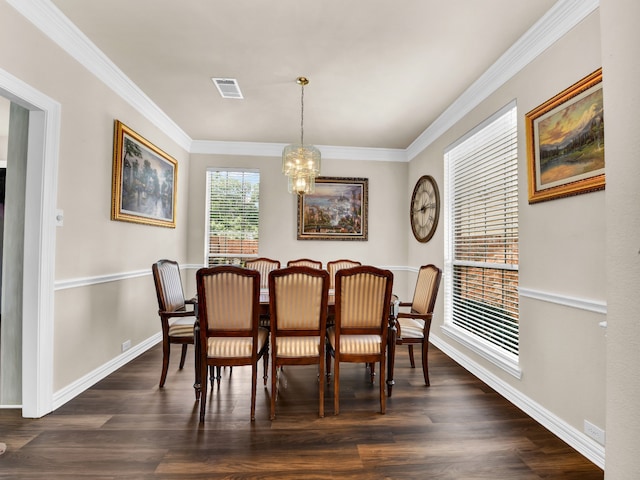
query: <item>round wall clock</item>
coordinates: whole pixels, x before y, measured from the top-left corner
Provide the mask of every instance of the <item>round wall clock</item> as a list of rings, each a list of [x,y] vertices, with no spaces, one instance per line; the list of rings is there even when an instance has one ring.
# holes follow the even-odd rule
[[[410,208],[410,221],[414,237],[421,243],[428,242],[434,234],[438,223],[440,207],[440,200],[438,187],[434,178],[428,175],[424,175],[417,181],[412,194]]]

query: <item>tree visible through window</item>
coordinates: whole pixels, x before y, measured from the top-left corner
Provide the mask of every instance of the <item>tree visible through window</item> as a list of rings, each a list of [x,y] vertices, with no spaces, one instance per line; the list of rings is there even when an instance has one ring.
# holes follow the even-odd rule
[[[225,264],[243,265],[246,257],[256,257],[258,253],[259,231],[259,172],[254,170],[245,170],[209,169],[207,173],[207,228],[206,263],[210,266]]]
[[[445,152],[449,206],[447,218],[447,249],[445,263],[445,294],[447,301],[445,320],[452,330],[463,331],[466,336],[481,349],[502,352],[506,357],[517,358],[519,350],[518,255],[517,122],[517,111],[515,105],[510,105]]]

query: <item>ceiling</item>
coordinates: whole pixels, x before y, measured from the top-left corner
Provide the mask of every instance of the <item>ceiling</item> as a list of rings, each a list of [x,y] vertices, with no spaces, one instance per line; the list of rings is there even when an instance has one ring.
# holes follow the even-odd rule
[[[555,4],[555,0],[405,0],[398,2],[375,0],[232,0],[51,0],[118,68],[194,141],[297,143],[300,135],[300,87],[295,80],[303,74],[311,81],[305,89],[304,142],[319,145],[405,149],[450,105]],[[245,99],[222,99],[210,77],[235,78],[238,82]]]

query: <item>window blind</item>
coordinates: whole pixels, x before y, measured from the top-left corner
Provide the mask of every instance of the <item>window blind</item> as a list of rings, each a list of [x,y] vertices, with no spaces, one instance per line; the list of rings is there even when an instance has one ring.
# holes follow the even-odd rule
[[[210,266],[221,264],[243,264],[246,257],[255,257],[258,253],[259,231],[259,186],[260,176],[258,171],[252,170],[209,169],[207,173],[207,194],[206,263]]]
[[[445,152],[450,205],[448,219],[448,251],[446,264],[448,289],[452,303],[447,321],[477,337],[512,354],[518,354],[519,344],[518,267],[517,108],[513,106]]]

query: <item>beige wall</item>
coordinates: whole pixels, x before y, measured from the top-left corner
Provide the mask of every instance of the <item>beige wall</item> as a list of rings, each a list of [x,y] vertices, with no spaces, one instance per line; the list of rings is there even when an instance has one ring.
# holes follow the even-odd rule
[[[190,175],[188,260],[192,264],[204,264],[205,174],[207,167],[231,167],[260,169],[260,240],[259,255],[279,259],[284,265],[289,260],[302,257],[320,260],[324,264],[335,259],[348,258],[392,269],[395,275],[394,283],[398,292],[405,293],[406,237],[405,227],[409,211],[403,206],[410,193],[405,190],[407,163],[372,161],[344,161],[323,159],[322,176],[357,177],[368,178],[368,241],[297,241],[296,236],[297,198],[287,192],[287,181],[281,172],[281,159],[272,157],[247,157],[212,155],[191,155]]]
[[[633,448],[639,432],[638,403],[640,388],[637,372],[640,340],[637,318],[638,253],[637,177],[638,128],[637,123],[638,31],[633,21],[640,15],[636,0],[602,0],[602,21],[595,12],[423,151],[410,163],[324,160],[323,175],[369,177],[369,242],[300,242],[295,239],[295,200],[286,191],[286,183],[279,170],[279,158],[190,155],[51,42],[4,2],[0,2],[0,67],[62,104],[62,113],[57,206],[65,211],[64,227],[57,229],[56,282],[119,275],[124,278],[57,290],[55,296],[54,393],[119,356],[121,343],[129,338],[134,346],[160,331],[150,276],[128,278],[127,273],[148,269],[155,259],[167,256],[195,266],[204,260],[204,172],[207,166],[235,166],[261,169],[261,254],[286,260],[304,256],[324,261],[343,256],[394,268],[399,293],[413,288],[412,268],[430,262],[443,265],[443,217],[432,241],[420,245],[412,238],[408,222],[409,197],[416,179],[425,173],[435,176],[444,196],[443,149],[514,98],[518,103],[520,165],[521,287],[557,295],[608,303],[608,331],[598,327],[603,315],[526,297],[521,301],[521,380],[517,380],[442,334],[443,296],[439,298],[433,334],[444,343],[581,432],[584,418],[607,430],[607,478],[631,478],[640,468]],[[607,145],[607,191],[531,205],[527,201],[524,114],[603,64],[604,72]],[[112,135],[114,118],[120,120],[175,157],[179,163],[177,229],[167,229],[110,221]],[[603,54],[600,50],[600,26],[602,22]]]
[[[88,284],[57,291],[55,295],[54,346],[54,393],[117,357],[124,341],[130,340],[134,346],[158,332],[159,324],[153,283],[150,276],[91,285],[95,276],[102,279],[110,275],[127,277],[127,273],[150,269],[152,262],[162,257],[172,257],[183,263],[186,255],[188,154],[122,99],[53,43],[5,2],[0,2],[0,67],[61,104],[62,115],[59,159],[57,208],[64,210],[64,226],[56,229],[56,251],[55,274],[56,282],[72,280]],[[120,120],[177,159],[179,164],[177,219],[178,228],[170,229],[110,221],[113,138],[114,119]]]
[[[433,174],[444,192],[443,152],[446,147],[511,101],[516,99],[518,111],[520,261],[520,287],[558,296],[602,302],[606,299],[605,254],[605,194],[599,192],[532,205],[528,205],[526,143],[524,115],[529,111],[601,66],[599,35],[599,16],[596,11],[434,142],[410,163],[407,189],[424,173]],[[443,334],[443,295],[440,295],[432,334],[447,346],[470,358],[473,363],[553,414],[559,417],[582,433],[585,419],[605,429],[605,330],[597,325],[605,319],[603,315],[536,299],[521,297],[520,310],[520,366],[523,378],[517,379]],[[408,265],[417,265],[426,257],[435,259],[442,266],[444,259],[444,218],[442,218],[435,237],[429,244],[420,245],[409,237]]]
[[[638,82],[640,75],[640,31],[636,22],[640,16],[640,3],[634,0],[603,0],[601,9],[605,114],[607,134],[605,153],[608,159],[607,168],[606,216],[607,270],[607,293],[608,309],[606,386],[607,396],[607,459],[606,480],[637,478],[640,471],[640,457],[637,450],[637,443],[640,436],[640,327],[639,321],[640,297],[637,290],[640,283],[640,196],[638,186],[640,175],[638,156],[640,149],[640,132]]]

